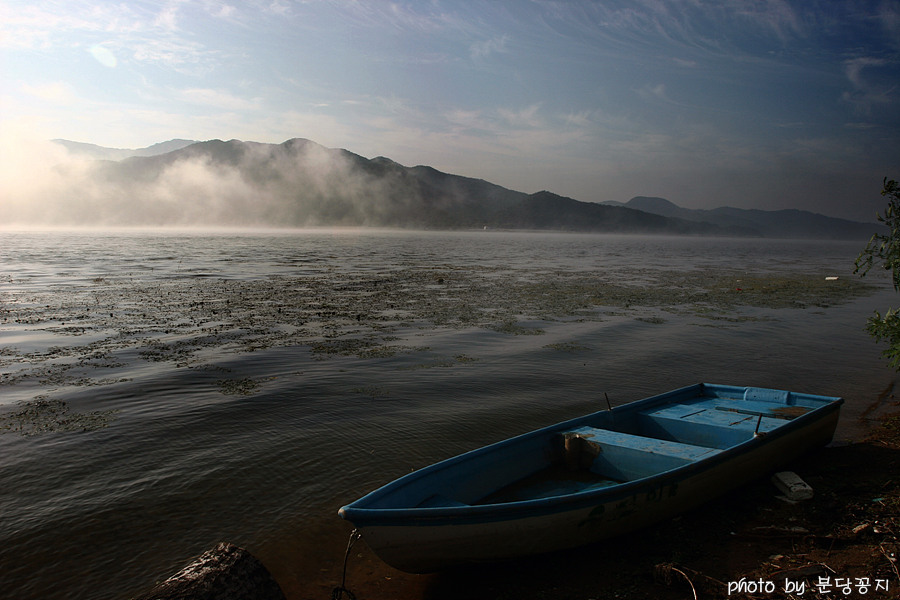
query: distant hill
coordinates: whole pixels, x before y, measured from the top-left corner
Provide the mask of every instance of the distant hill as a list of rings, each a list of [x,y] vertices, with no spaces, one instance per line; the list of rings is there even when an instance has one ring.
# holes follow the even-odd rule
[[[440,229],[518,229],[671,234],[801,237],[855,237],[863,225],[794,210],[770,219],[765,211],[718,212],[685,210],[663,199],[639,197],[619,206],[583,202],[545,191],[532,194],[511,190],[484,180],[445,173],[428,166],[406,167],[384,156],[369,159],[343,149],[327,148],[307,139],[297,138],[278,144],[214,140],[199,142],[173,140],[138,150],[115,149],[55,139],[72,153],[97,158],[85,179],[73,184],[67,202],[57,213],[59,220],[115,225],[356,226]]]
[[[587,203],[554,194],[548,191],[542,191],[527,196],[501,213],[499,220],[503,227],[521,229],[549,229],[569,231],[598,231],[673,234],[692,234],[723,235],[728,233],[713,225],[702,223],[695,223],[676,218],[670,218],[624,207],[614,207],[593,203]]]
[[[118,161],[133,156],[150,156],[162,154],[180,149],[197,142],[192,140],[175,139],[155,144],[145,148],[135,149],[123,149],[103,147],[93,144],[72,141],[61,139],[51,140],[64,147],[74,155],[87,158],[101,160],[111,160]]]
[[[699,223],[707,223],[727,230],[735,235],[745,235],[778,238],[818,238],[841,239],[864,239],[870,237],[879,225],[871,223],[864,223],[830,217],[813,212],[791,209],[771,211],[725,207],[708,210],[683,208],[664,198],[637,196],[625,203],[607,203],[607,205],[622,206],[671,218],[676,218]]]

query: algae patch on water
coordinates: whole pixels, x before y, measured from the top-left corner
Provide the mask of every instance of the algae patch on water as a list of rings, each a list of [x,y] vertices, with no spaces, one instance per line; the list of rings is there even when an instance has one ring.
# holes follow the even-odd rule
[[[93,431],[107,427],[118,411],[114,410],[82,413],[72,411],[67,402],[56,399],[38,398],[32,401],[20,403],[21,409],[0,415],[0,433],[17,433],[26,436],[58,432]]]
[[[230,379],[220,380],[218,383],[219,391],[225,395],[252,395],[260,385],[258,381],[248,378],[244,378],[234,380]]]
[[[239,280],[193,278],[147,281],[130,278],[43,292],[5,291],[6,320],[23,331],[56,334],[61,322],[94,336],[86,344],[83,336],[59,336],[58,345],[39,351],[11,348],[0,351],[0,384],[8,385],[30,380],[58,386],[114,383],[121,356],[135,354],[144,361],[173,363],[176,367],[199,367],[214,353],[247,353],[275,347],[306,347],[314,361],[351,357],[367,360],[400,359],[428,350],[424,346],[402,345],[414,332],[478,328],[509,336],[535,336],[547,333],[542,324],[567,321],[601,321],[613,317],[632,318],[660,328],[667,325],[663,312],[691,319],[697,325],[733,327],[744,321],[777,319],[778,309],[824,309],[873,292],[878,287],[854,278],[827,279],[825,274],[714,269],[671,271],[647,268],[572,270],[546,270],[485,265],[392,267],[363,273],[333,272]],[[229,383],[220,390],[227,394],[244,394],[250,387]],[[459,361],[445,360],[428,366],[453,365]],[[107,376],[91,378],[102,366]]]
[[[592,351],[590,347],[570,342],[560,342],[558,343],[548,344],[543,347],[563,352],[574,354],[581,352],[587,352]]]
[[[390,396],[389,392],[386,388],[379,386],[363,386],[352,389],[354,393],[366,396],[372,399],[384,398]]]
[[[412,371],[436,368],[450,368],[462,364],[472,363],[478,361],[478,359],[464,354],[459,354],[451,358],[443,359],[439,358],[431,361],[404,366],[397,367],[398,370],[405,371]]]
[[[811,306],[826,308],[832,305],[841,303],[865,293],[871,289],[868,285],[856,280],[809,275],[730,275],[716,278],[709,284],[708,301],[727,306],[742,305],[771,308],[804,308]]]
[[[541,335],[545,333],[543,329],[539,328],[529,327],[524,326],[515,321],[510,319],[499,323],[487,325],[487,328],[502,333],[513,335]]]

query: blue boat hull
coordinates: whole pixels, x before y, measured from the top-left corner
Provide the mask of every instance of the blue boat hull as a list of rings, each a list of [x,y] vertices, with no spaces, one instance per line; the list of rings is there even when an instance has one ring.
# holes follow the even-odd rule
[[[340,515],[359,528],[370,547],[388,564],[407,572],[425,573],[461,563],[491,561],[580,546],[632,531],[673,516],[761,476],[832,439],[842,399],[758,388],[700,384],[544,428],[437,463],[389,483],[340,510]]]

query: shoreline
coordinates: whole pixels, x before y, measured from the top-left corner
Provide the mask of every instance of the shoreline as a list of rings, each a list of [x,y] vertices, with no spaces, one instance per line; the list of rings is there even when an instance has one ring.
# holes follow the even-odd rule
[[[813,499],[794,503],[779,498],[779,492],[766,477],[664,523],[606,543],[503,563],[470,566],[428,575],[412,575],[397,571],[381,562],[361,540],[354,545],[347,567],[346,589],[367,600],[531,599],[536,600],[563,598],[586,600],[598,598],[678,600],[695,596],[706,599],[743,598],[797,598],[801,589],[810,598],[895,598],[900,588],[900,477],[890,477],[900,471],[900,400],[888,390],[875,404],[887,413],[873,419],[875,425],[863,440],[831,444],[785,467],[801,476],[814,490]],[[327,597],[341,581],[342,561],[336,557],[321,573],[319,581],[280,580],[287,600]]]

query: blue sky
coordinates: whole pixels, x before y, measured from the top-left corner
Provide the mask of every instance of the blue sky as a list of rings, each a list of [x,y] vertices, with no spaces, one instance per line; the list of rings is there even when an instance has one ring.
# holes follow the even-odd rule
[[[485,179],[526,193],[546,189],[585,201],[627,200],[636,195],[661,195],[685,207],[799,208],[868,222],[885,202],[879,194],[883,177],[900,178],[900,1],[642,0],[592,2],[525,0],[384,2],[253,0],[229,3],[209,0],[143,2],[0,0],[0,122],[6,159],[13,153],[11,140],[64,138],[118,148],[138,148],[173,138],[249,140],[278,143],[296,136],[370,157],[384,155],[406,165],[429,164],[440,170]]]

